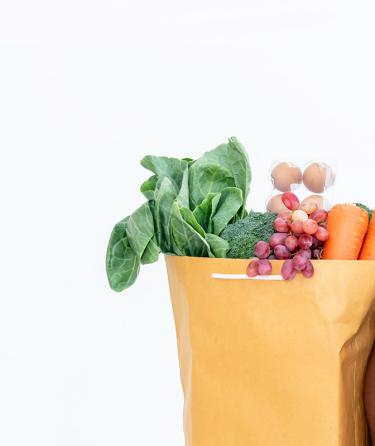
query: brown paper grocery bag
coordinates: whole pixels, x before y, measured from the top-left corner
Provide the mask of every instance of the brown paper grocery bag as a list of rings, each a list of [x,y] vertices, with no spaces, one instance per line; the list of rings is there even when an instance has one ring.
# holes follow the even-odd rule
[[[275,276],[265,280],[246,279],[244,273],[248,260],[216,259],[166,256],[167,267],[176,326],[182,383],[185,397],[184,422],[186,446],[364,446],[368,443],[363,404],[363,380],[367,362],[375,338],[375,261],[314,261],[315,275],[311,280],[300,276],[289,282],[279,280],[280,261],[273,262]]]

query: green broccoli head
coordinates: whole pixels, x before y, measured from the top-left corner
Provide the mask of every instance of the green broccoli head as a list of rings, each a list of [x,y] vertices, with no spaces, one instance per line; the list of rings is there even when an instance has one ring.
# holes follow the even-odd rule
[[[222,238],[228,241],[230,247],[226,257],[233,258],[239,258],[243,259],[250,258],[255,256],[255,246],[258,241],[262,240],[268,242],[271,235],[275,232],[273,228],[273,223],[276,217],[276,214],[268,212],[265,213],[250,211],[246,217],[238,221],[227,226],[221,234]]]

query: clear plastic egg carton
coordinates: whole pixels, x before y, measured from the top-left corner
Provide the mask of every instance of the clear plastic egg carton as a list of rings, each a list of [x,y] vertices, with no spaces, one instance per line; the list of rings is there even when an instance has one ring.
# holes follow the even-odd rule
[[[297,164],[287,161],[279,161],[271,165],[270,174],[273,190],[267,200],[266,205],[268,211],[278,213],[287,210],[281,199],[282,193],[290,191],[297,195],[302,205],[315,204],[320,209],[330,210],[333,199],[333,188],[335,181],[335,170],[328,163],[314,160],[309,162],[302,168]]]

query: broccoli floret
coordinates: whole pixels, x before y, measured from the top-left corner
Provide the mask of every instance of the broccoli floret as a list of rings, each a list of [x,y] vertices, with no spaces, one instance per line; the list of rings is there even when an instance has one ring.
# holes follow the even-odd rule
[[[246,217],[238,221],[227,226],[221,234],[222,238],[228,241],[230,248],[227,254],[227,257],[232,258],[250,258],[255,256],[255,245],[259,240],[268,241],[271,235],[275,232],[273,228],[273,223],[276,217],[276,214],[268,212],[265,213],[250,211]]]
[[[355,203],[356,205],[357,206],[362,208],[367,211],[369,216],[369,220],[371,219],[373,214],[373,210],[372,210],[367,206],[360,203]]]

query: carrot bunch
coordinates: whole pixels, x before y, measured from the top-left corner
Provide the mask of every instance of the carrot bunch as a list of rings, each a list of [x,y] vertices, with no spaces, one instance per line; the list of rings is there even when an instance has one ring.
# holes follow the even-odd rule
[[[327,224],[327,228],[330,235],[329,239],[325,244],[322,258],[328,260],[375,260],[375,213],[369,224],[369,217],[367,212],[362,208],[353,204],[340,204],[333,207],[329,213]]]

